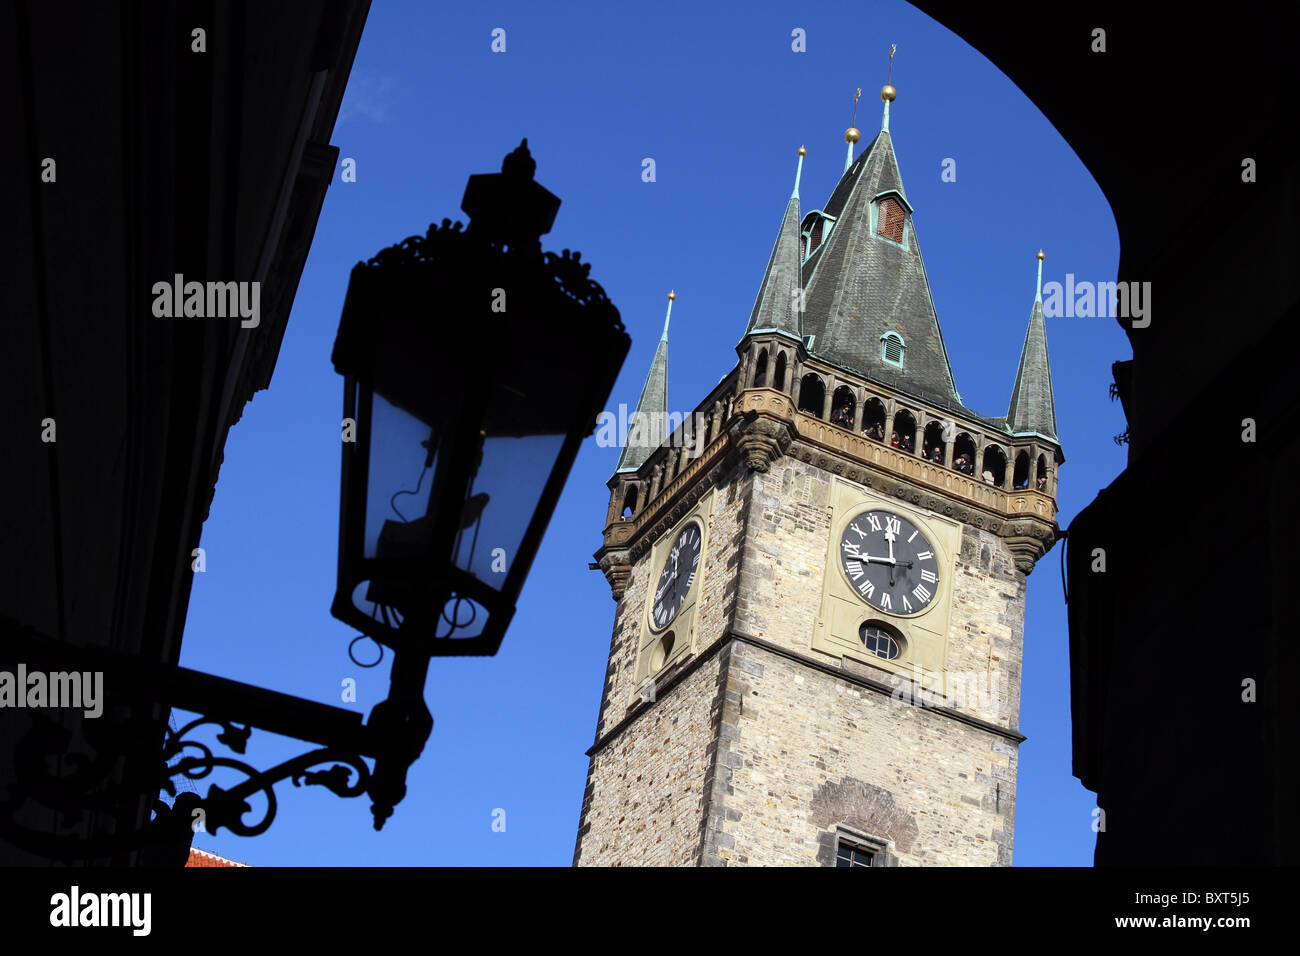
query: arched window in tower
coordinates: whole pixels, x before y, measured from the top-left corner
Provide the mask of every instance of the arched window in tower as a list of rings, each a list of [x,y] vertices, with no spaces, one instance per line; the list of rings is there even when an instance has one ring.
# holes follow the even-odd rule
[[[890,442],[892,446],[911,453],[915,453],[915,443],[917,426],[914,416],[906,410],[900,410],[895,416]]]
[[[856,408],[856,401],[852,390],[847,386],[841,386],[835,392],[832,399],[831,414],[831,421],[833,425],[852,430]]]
[[[625,519],[633,517],[636,514],[638,494],[636,485],[629,486],[625,495],[621,517]]]
[[[1040,491],[1046,491],[1047,489],[1049,475],[1047,463],[1045,456],[1041,454],[1038,457],[1036,465],[1035,488]]]
[[[891,331],[885,333],[881,338],[881,355],[882,361],[899,368],[903,368],[904,362],[905,344],[903,338],[895,332]]]
[[[932,421],[926,425],[923,435],[923,457],[932,462],[939,464],[944,462],[947,444],[944,438],[944,427],[942,422]]]
[[[981,470],[981,477],[987,483],[996,487],[1002,487],[1005,480],[1007,458],[1001,448],[995,445],[990,445],[985,448]]]
[[[961,433],[954,440],[952,468],[966,475],[975,475],[976,445],[971,435],[967,433]]]
[[[766,347],[760,351],[756,365],[753,380],[753,387],[765,387],[767,378],[768,354]]]
[[[786,385],[786,369],[787,361],[785,352],[779,352],[776,359],[772,386],[778,390],[785,391]]]
[[[863,431],[868,437],[878,441],[885,441],[885,426],[886,412],[884,404],[878,399],[870,398],[863,405]]]
[[[825,393],[825,387],[820,377],[810,372],[802,378],[800,386],[799,410],[819,418],[822,416]]]
[[[1028,451],[1021,451],[1016,457],[1013,475],[1013,487],[1018,489],[1028,487],[1029,481],[1030,461]]]
[[[903,240],[903,230],[905,218],[905,213],[901,204],[895,198],[887,197],[879,201],[877,228],[878,234],[900,244]]]

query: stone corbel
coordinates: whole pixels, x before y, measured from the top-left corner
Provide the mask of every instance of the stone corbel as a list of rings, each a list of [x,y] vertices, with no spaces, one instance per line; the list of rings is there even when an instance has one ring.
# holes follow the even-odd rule
[[[1053,524],[1049,524],[1036,520],[1011,520],[1003,523],[996,531],[1006,542],[1014,557],[1017,569],[1027,576],[1031,573],[1037,561],[1051,549],[1059,536],[1059,529]]]
[[[602,550],[598,556],[598,566],[607,579],[614,601],[620,602],[625,592],[632,573],[632,566],[628,550],[606,551]]]
[[[797,436],[793,422],[771,418],[752,410],[736,416],[731,426],[732,439],[741,459],[750,472],[767,472],[773,463],[784,455]]]
[[[743,391],[737,398],[734,408],[735,415],[728,425],[731,441],[749,471],[767,472],[772,464],[784,455],[799,436],[793,421],[794,406],[788,395],[773,389],[763,388]]]

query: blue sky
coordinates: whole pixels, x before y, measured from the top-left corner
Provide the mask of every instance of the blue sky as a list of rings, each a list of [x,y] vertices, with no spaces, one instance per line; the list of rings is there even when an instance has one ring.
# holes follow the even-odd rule
[[[491,4],[460,16],[432,4],[377,2],[367,23],[333,141],[356,164],[357,182],[331,184],[270,388],[255,398],[231,433],[203,541],[208,563],[193,585],[182,664],[339,706],[342,680],[356,677],[363,714],[386,694],[388,665],[360,670],[346,656],[353,632],[328,615],[336,574],[341,383],[329,359],[351,265],[447,216],[456,219],[467,176],[499,170],[502,157],[527,136],[540,182],[564,201],[545,249],[579,248],[634,338],[610,405],[635,403],[660,332],[667,290],[677,290],[669,352],[669,408],[688,411],[731,368],[793,181],[797,147],[808,147],[801,188],[805,210],[822,206],[842,171],[854,89],[864,89],[858,120],[865,146],[878,128],[890,43],[897,43],[890,128],[958,388],[967,406],[990,416],[1005,414],[1033,298],[1036,250],[1046,249],[1044,280],[1114,280],[1120,251],[1113,216],[1099,189],[1068,145],[1008,79],[959,38],[903,2],[752,4],[735,13],[701,13],[696,5],[637,5],[622,13],[595,6],[540,16],[526,4]],[[343,800],[321,789],[280,785],[278,819],[263,837],[199,834],[194,845],[255,865],[569,865],[615,611],[604,577],[586,567],[599,541],[618,449],[597,447],[593,437],[580,453],[500,653],[493,659],[434,659],[425,694],[437,724],[393,819],[376,835],[365,799]],[[1016,865],[1091,865],[1093,797],[1071,776],[1067,630],[1057,550],[1029,578],[1015,849]],[[1059,431],[1068,458],[1059,475],[1062,527],[1124,467],[1122,413],[1107,395],[1111,362],[1132,354],[1117,324],[1105,318],[1048,319]],[[261,768],[302,751],[304,745],[254,732],[251,761]],[[491,53],[491,31],[506,29],[506,53]],[[793,29],[806,30],[807,53],[791,51]],[[956,160],[957,182],[941,182],[942,162]],[[640,178],[646,157],[655,159],[656,182]],[[505,832],[492,830],[497,808],[505,810]]]

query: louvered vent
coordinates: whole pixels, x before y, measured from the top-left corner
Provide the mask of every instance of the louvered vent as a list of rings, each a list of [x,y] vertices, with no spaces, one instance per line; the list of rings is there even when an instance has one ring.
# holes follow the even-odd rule
[[[904,343],[896,334],[890,333],[882,338],[882,358],[885,362],[899,367],[903,366]]]
[[[882,200],[879,205],[878,226],[878,233],[893,241],[902,243],[903,227],[905,215],[902,206],[895,199],[887,198]]]

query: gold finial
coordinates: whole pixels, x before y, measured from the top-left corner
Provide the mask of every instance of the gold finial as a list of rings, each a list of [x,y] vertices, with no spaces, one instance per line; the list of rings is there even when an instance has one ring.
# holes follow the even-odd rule
[[[806,149],[802,144],[798,150],[798,155],[802,157],[806,155]]]
[[[897,44],[891,44],[891,49],[889,55],[889,68],[887,78],[887,83],[881,90],[881,101],[890,102],[896,98],[896,90],[892,85],[892,61],[897,49]]]
[[[1040,261],[1045,260],[1045,254],[1041,248],[1037,254],[1036,258]]]
[[[844,138],[847,144],[855,144],[860,141],[861,135],[859,130],[853,126],[846,130]]]
[[[670,290],[667,296],[669,301],[674,301],[676,297],[675,291]]]

